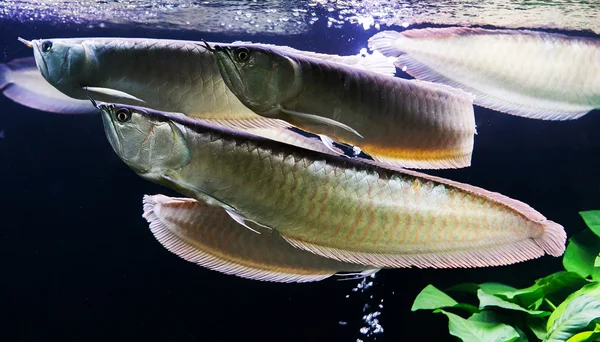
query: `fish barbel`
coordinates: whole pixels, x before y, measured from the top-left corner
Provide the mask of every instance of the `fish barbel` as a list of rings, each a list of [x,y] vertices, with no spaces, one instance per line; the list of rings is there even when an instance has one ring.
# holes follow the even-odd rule
[[[351,159],[311,151],[191,119],[180,113],[167,113],[136,106],[102,103],[97,106],[101,110],[106,135],[114,150],[125,163],[143,178],[171,188],[185,195],[225,209],[243,222],[249,222],[275,230],[292,245],[319,255],[345,262],[382,267],[478,267],[512,264],[547,254],[558,256],[564,252],[566,235],[562,226],[546,218],[526,204],[480,188],[411,171],[385,169]]]
[[[211,47],[207,42],[206,47],[216,54],[221,76],[232,92],[249,108],[261,116],[284,120],[312,133],[325,135],[339,141],[359,147],[376,161],[411,168],[436,168],[437,164],[446,167],[464,167],[470,165],[475,132],[475,124],[472,95],[461,90],[438,84],[386,76],[366,70],[314,58],[310,56],[295,55],[269,47],[238,44]]]
[[[188,198],[176,198],[159,195],[150,196],[146,195],[143,200],[144,218],[150,223],[150,229],[157,240],[168,250],[181,258],[212,270],[249,279],[277,282],[310,282],[322,280],[340,272],[355,272],[347,276],[356,277],[367,276],[379,270],[374,267],[345,263],[322,257],[300,249],[294,248],[275,232],[266,232],[258,234],[244,228],[221,208]]]
[[[178,40],[127,38],[72,38],[68,39],[20,40],[32,48],[37,65],[41,73],[48,82],[65,94],[76,99],[87,99],[88,93],[98,100],[136,104],[163,111],[184,113],[188,116],[251,133],[281,142],[296,145],[326,153],[335,153],[330,146],[324,144],[317,138],[312,138],[292,130],[293,126],[283,121],[260,117],[244,106],[228,88],[222,80],[213,54],[205,49],[199,42]],[[364,68],[388,75],[395,73],[395,67],[390,59],[377,54],[366,57],[329,55],[298,50],[287,47],[277,47],[285,50]]]
[[[369,47],[387,56],[398,57],[396,65],[418,79],[446,84],[472,93],[476,96],[474,104],[523,117],[548,120],[569,120],[576,119],[595,109],[600,108],[600,38],[578,37],[526,30],[492,30],[477,28],[450,27],[408,30],[400,32],[386,31],[378,33],[369,39]]]

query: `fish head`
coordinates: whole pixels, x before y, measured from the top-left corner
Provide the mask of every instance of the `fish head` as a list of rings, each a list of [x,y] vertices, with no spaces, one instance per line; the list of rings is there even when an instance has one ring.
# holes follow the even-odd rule
[[[85,48],[84,39],[40,39],[29,42],[34,51],[34,57],[38,68],[44,78],[52,85],[62,92],[71,97],[84,99],[86,95],[81,80],[85,79],[85,75],[89,70],[89,59],[94,57],[90,50]]]
[[[151,181],[159,181],[162,175],[170,170],[176,170],[188,164],[190,160],[190,153],[185,136],[178,124],[155,115],[149,109],[140,107],[119,104],[105,103],[100,103],[96,106],[101,112],[106,136],[113,149],[120,158],[139,175]]]
[[[284,101],[297,93],[296,70],[296,64],[286,56],[268,48],[255,46],[217,46],[214,49],[219,70],[224,81],[228,87],[244,105],[258,114],[262,114],[276,108]]]

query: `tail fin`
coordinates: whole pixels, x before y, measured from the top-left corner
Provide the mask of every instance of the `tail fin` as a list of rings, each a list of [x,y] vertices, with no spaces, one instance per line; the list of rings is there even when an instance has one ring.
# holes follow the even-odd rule
[[[385,56],[390,57],[397,57],[403,53],[399,48],[401,40],[406,39],[406,38],[401,32],[391,31],[383,31],[376,34],[368,40],[368,46],[370,50],[374,51],[378,51]]]
[[[0,91],[5,89],[12,82],[11,78],[11,74],[12,70],[5,64],[0,64]]]
[[[544,233],[538,238],[534,239],[537,244],[543,249],[545,253],[557,257],[563,255],[565,250],[566,238],[566,233],[562,226],[552,221],[548,220],[544,222],[543,221],[542,225],[544,229]]]

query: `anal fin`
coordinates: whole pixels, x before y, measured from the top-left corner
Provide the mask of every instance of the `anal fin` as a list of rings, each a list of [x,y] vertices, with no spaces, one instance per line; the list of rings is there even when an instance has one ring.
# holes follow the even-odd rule
[[[272,282],[299,283],[320,281],[340,272],[346,272],[352,274],[373,274],[380,268],[340,262],[326,258],[292,247],[276,231],[269,234],[256,234],[242,227],[221,208],[188,198],[173,198],[162,195],[146,196],[143,200],[144,218],[148,221],[152,234],[166,249],[183,259],[209,269],[222,273],[249,279]]]

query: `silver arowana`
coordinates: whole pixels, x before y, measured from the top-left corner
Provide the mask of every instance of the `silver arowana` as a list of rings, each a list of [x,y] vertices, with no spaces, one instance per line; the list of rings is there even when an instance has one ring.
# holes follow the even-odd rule
[[[480,188],[411,171],[395,171],[352,160],[274,142],[270,140],[191,119],[183,114],[160,112],[146,108],[116,104],[100,104],[107,139],[121,159],[143,178],[171,188],[185,195],[222,208],[241,222],[274,230],[294,246],[325,257],[347,262],[380,267],[481,267],[512,264],[549,254],[559,256],[564,252],[566,235],[562,226],[547,219],[525,203]]]
[[[376,73],[307,56],[292,54],[269,47],[238,44],[210,47],[207,42],[207,49],[214,51],[224,81],[241,102],[261,116],[284,120],[312,133],[321,134],[358,147],[378,162],[412,168],[432,168],[443,163],[448,167],[470,166],[475,130],[472,94],[445,85],[386,76]]]
[[[600,38],[578,37],[525,30],[492,30],[477,28],[450,27],[408,30],[403,32],[385,31],[378,33],[369,39],[369,47],[388,56],[398,57],[395,65],[418,79],[446,84],[473,93],[476,105],[524,117],[548,120],[569,120],[576,119],[595,109],[600,108]]]

